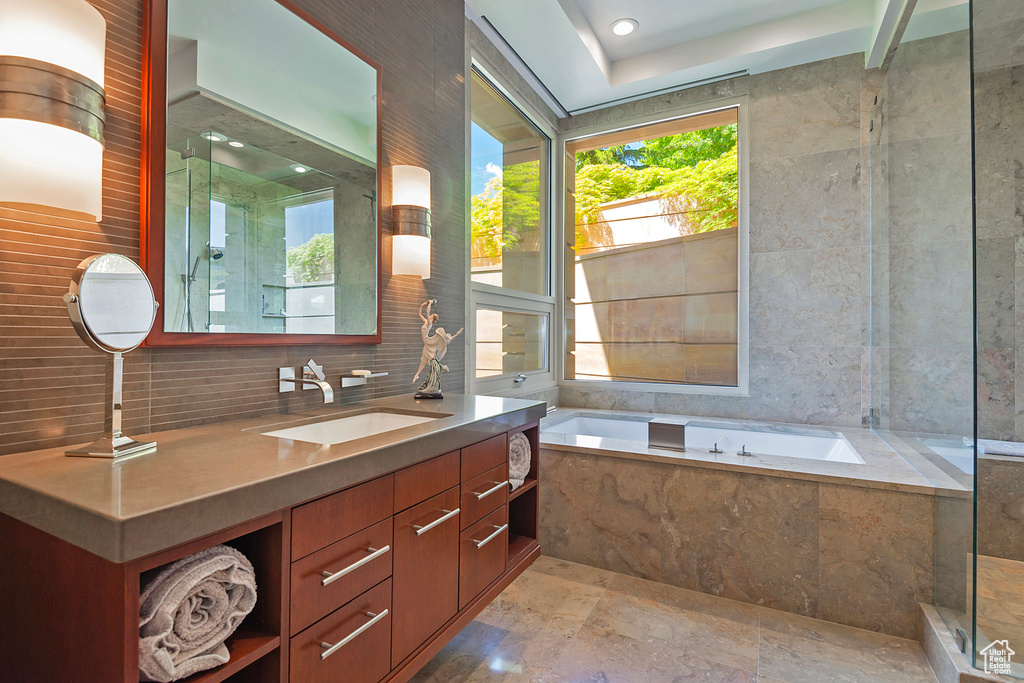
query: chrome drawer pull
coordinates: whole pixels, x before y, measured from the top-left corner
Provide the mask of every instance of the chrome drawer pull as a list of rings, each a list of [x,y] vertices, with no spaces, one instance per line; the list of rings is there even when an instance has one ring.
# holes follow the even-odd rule
[[[461,508],[456,508],[454,511],[442,510],[445,514],[443,516],[427,525],[423,526],[417,525],[413,525],[413,529],[416,529],[416,535],[421,535],[444,522],[459,514]]]
[[[500,491],[504,487],[508,486],[509,483],[507,479],[506,481],[497,484],[492,488],[482,493],[473,492],[478,501],[494,493]]]
[[[379,550],[371,547],[366,550],[372,554],[335,573],[327,571],[322,571],[322,576],[325,577],[322,581],[322,586],[326,586],[338,579],[352,572],[366,564],[389,552],[391,546],[385,546]]]
[[[481,548],[499,535],[503,532],[508,528],[508,524],[505,524],[499,527],[495,525],[494,528],[497,529],[486,538],[480,541],[473,541],[478,549]]]
[[[333,645],[325,642],[321,642],[321,647],[325,649],[320,656],[322,661],[333,654],[339,649],[350,642],[389,614],[389,610],[385,609],[377,615],[371,612],[366,612],[366,616],[373,618],[370,621],[363,625],[340,641]]]

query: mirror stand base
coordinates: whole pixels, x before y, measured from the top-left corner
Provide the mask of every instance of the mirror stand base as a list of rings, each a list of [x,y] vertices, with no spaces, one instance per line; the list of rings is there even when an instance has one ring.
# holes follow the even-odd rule
[[[66,451],[66,457],[87,457],[113,460],[117,461],[131,457],[147,454],[156,451],[157,446],[156,442],[139,442],[122,435],[114,437],[108,435],[87,446]]]

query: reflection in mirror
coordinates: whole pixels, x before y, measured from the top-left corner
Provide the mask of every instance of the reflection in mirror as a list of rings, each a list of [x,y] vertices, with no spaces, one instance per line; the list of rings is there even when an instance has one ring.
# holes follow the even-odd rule
[[[83,271],[79,285],[78,302],[81,321],[94,341],[109,352],[126,352],[135,348],[144,341],[152,326],[156,312],[156,304],[150,283],[144,272],[131,259],[115,254],[104,254],[93,259]]]
[[[377,70],[274,0],[168,0],[166,159],[164,245],[164,332],[373,335],[377,329]]]

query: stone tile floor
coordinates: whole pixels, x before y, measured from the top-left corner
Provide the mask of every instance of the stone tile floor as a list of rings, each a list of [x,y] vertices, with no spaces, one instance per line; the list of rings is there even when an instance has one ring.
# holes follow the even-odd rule
[[[822,683],[827,682],[901,683],[936,682],[920,646],[916,642],[781,612],[542,556],[412,679],[417,683],[483,681],[600,682],[604,683],[681,681]]]

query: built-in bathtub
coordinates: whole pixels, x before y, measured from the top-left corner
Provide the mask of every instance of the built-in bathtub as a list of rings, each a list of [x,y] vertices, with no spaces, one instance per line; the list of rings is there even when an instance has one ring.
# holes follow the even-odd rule
[[[841,434],[828,430],[808,430],[797,427],[696,419],[678,419],[680,423],[685,424],[685,446],[687,451],[698,453],[737,455],[742,450],[753,456],[777,456],[856,464],[864,464],[864,460]],[[553,416],[552,422],[543,427],[544,432],[605,439],[626,440],[646,445],[648,441],[648,423],[655,418],[627,415],[614,417],[575,413],[563,417]],[[580,438],[580,445],[601,446],[600,441]]]
[[[551,556],[734,599],[904,637],[916,637],[919,604],[932,602],[935,554],[934,523],[938,487],[873,431],[859,428],[785,424],[703,417],[559,407],[541,421],[540,464],[545,480],[540,492],[541,546]],[[649,420],[686,423],[686,451],[651,448],[646,437]],[[950,481],[946,494],[970,504],[970,492]],[[737,453],[744,445],[750,456]]]

